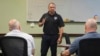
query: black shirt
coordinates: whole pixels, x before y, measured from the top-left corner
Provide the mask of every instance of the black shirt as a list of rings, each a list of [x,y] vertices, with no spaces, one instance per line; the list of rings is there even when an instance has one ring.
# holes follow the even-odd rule
[[[43,30],[44,34],[58,34],[59,32],[59,27],[64,27],[64,23],[61,16],[59,14],[55,13],[54,15],[50,15],[49,13],[44,13],[46,14],[43,14],[39,21],[40,22],[42,22],[43,19],[46,19],[44,25]]]

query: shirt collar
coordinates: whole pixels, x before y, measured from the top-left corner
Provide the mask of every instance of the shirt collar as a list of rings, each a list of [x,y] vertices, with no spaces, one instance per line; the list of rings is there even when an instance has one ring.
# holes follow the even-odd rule
[[[96,33],[98,32],[89,32],[86,34]]]
[[[56,13],[52,15],[51,14],[50,15],[48,10],[48,14],[48,15],[53,16],[54,16],[58,13],[54,12]]]
[[[15,29],[11,31],[15,32],[19,32],[21,31],[17,29]]]

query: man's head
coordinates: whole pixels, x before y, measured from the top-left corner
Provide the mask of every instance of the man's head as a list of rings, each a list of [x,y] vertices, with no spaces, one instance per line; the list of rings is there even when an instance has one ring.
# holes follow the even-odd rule
[[[20,29],[20,25],[19,21],[15,20],[17,19],[13,19],[9,21],[9,29],[10,31],[15,29],[20,30],[22,29]]]
[[[97,28],[97,26],[96,19],[95,21],[92,17],[91,19],[88,19],[85,24],[85,33],[92,32],[96,32]]]
[[[93,19],[94,18],[96,21],[98,19],[98,15],[94,15]]]
[[[55,13],[56,7],[55,3],[51,2],[50,4],[49,2],[48,9],[49,13],[52,15]]]

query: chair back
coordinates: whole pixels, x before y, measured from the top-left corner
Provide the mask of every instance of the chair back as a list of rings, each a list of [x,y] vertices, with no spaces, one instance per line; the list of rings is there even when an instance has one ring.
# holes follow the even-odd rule
[[[79,42],[79,56],[100,56],[100,38],[87,38],[89,39],[84,39]]]
[[[67,33],[63,33],[63,35],[65,38],[66,45],[67,44],[71,44],[70,38],[68,34]]]
[[[0,40],[0,45],[2,52],[4,56],[28,56],[27,51],[27,41],[23,38],[15,36],[2,36]]]

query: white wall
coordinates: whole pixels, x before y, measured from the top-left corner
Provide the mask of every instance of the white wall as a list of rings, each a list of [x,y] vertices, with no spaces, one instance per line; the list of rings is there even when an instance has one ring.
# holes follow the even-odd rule
[[[27,3],[28,7],[27,5],[28,11],[27,15],[28,13],[28,18],[27,19],[29,20],[38,21],[42,15],[43,13],[47,12],[48,6],[47,8],[49,2],[50,3],[52,1],[56,3],[57,7],[57,12],[62,15],[63,19],[66,19],[67,18],[71,20],[78,21],[86,21],[86,19],[93,17],[95,15],[96,15],[100,16],[100,10],[99,12],[100,8],[99,5],[100,5],[99,1],[100,3],[100,0],[27,0]],[[99,21],[100,23],[100,20]]]

